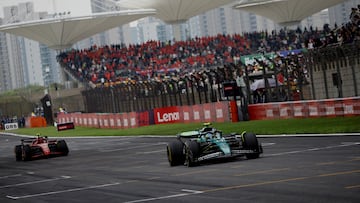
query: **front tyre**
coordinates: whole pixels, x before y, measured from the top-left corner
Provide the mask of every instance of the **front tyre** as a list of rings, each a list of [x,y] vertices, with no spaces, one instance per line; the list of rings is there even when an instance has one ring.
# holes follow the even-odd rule
[[[184,145],[180,140],[176,140],[167,144],[167,155],[170,166],[175,166],[184,164],[185,158],[185,157],[183,153],[183,149]]]
[[[245,133],[243,136],[243,144],[245,149],[247,150],[251,150],[254,152],[250,153],[247,153],[245,154],[248,160],[249,159],[254,159],[259,158],[261,151],[256,135],[253,133]]]
[[[16,161],[21,161],[22,159],[22,145],[18,145],[16,146],[15,147],[15,153]]]
[[[57,150],[60,152],[65,156],[67,156],[69,152],[69,150],[67,145],[65,141],[66,140],[59,140],[57,143]]]
[[[30,161],[32,156],[31,153],[31,147],[28,145],[23,145],[22,148],[22,160],[25,161]]]
[[[189,167],[195,166],[197,164],[196,159],[199,156],[200,152],[200,148],[199,143],[193,140],[189,140],[185,142],[185,165]]]

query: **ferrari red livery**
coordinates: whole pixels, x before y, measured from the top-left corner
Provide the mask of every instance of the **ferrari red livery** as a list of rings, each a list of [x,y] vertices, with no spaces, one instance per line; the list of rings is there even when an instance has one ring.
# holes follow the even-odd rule
[[[16,145],[15,147],[15,151],[16,161],[28,161],[33,159],[50,157],[53,156],[67,156],[69,152],[68,146],[64,140],[49,139],[47,136],[43,136],[37,135],[37,137],[33,138],[22,139],[21,141],[21,145]]]

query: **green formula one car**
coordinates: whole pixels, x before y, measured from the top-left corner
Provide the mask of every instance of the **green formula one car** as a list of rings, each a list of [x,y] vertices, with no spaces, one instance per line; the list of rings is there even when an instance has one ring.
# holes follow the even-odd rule
[[[211,127],[209,123],[205,123],[203,128],[199,130],[183,132],[177,135],[177,140],[167,143],[167,155],[170,166],[185,165],[190,167],[198,164],[203,161],[220,158],[234,157],[245,156],[249,159],[253,159],[258,158],[263,151],[262,147],[254,133],[244,132],[242,134],[232,133],[228,135],[224,135],[221,131]]]

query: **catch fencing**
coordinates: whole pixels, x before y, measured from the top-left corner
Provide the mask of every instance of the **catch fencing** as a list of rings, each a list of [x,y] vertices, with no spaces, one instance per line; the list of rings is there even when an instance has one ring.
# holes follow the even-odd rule
[[[149,81],[122,83],[118,84],[112,83],[107,83],[100,87],[93,89],[88,89],[82,92],[85,108],[85,112],[92,113],[116,113],[139,112],[148,111],[157,108],[161,108],[171,106],[185,106],[233,100],[238,100],[242,109],[246,109],[248,105],[254,104],[255,91],[251,91],[250,86],[250,81],[254,79],[274,77],[280,71],[275,68],[270,71],[259,74],[255,76],[246,72],[245,76],[247,99],[241,98],[241,93],[234,80],[230,80],[227,76],[232,75],[237,67],[225,66],[222,68],[211,68],[196,75],[190,75],[180,78],[171,78],[161,81]],[[297,83],[292,84],[288,83],[282,86],[271,87],[265,86],[264,91],[265,93],[262,102],[277,102],[307,100],[316,100],[338,98],[356,97],[359,96],[360,82],[360,42],[346,45],[338,45],[320,49],[308,50],[302,54],[306,62],[296,69],[305,70],[308,77],[308,81],[303,78],[299,78]],[[286,81],[290,81],[290,72],[283,73]]]

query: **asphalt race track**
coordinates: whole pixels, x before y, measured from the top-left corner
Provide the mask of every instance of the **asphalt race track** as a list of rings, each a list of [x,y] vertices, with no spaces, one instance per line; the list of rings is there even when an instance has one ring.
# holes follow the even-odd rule
[[[280,137],[272,138],[259,138],[263,146],[264,152],[259,159],[251,160],[242,157],[236,159],[212,162],[189,168],[184,166],[170,167],[167,160],[165,147],[167,142],[176,138],[162,137],[69,138],[65,138],[70,150],[69,156],[37,160],[26,162],[16,162],[13,150],[14,146],[20,143],[20,137],[5,135],[0,135],[0,202],[34,202],[38,203],[49,202],[67,202],[102,202],[106,203],[119,202],[135,203],[140,202],[205,202],[209,203],[220,202],[290,202],[294,203],[313,202],[324,202],[328,203],[337,202],[360,202],[360,134],[351,136]]]

